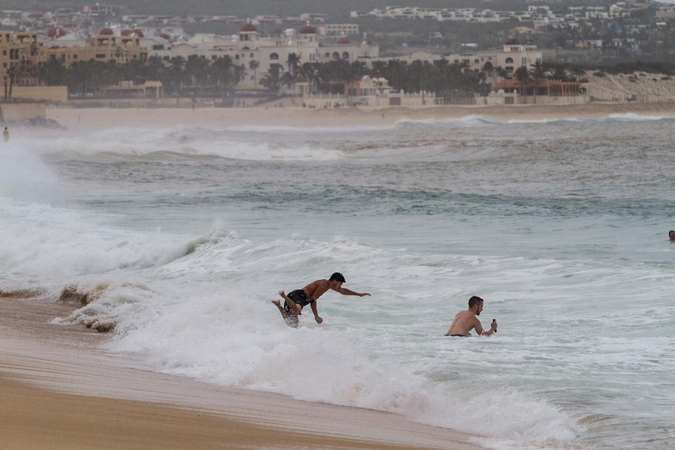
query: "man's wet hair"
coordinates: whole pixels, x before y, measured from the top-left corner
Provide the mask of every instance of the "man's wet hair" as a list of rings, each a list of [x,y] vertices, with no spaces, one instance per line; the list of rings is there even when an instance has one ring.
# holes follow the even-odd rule
[[[675,233],[675,230],[670,230],[669,232],[669,236]]]
[[[333,273],[330,278],[329,281],[337,281],[345,283],[346,281],[344,277],[341,273],[335,272],[337,273]]]
[[[476,305],[485,301],[481,298],[477,296],[473,296],[469,299],[468,304],[470,309],[471,308]]]

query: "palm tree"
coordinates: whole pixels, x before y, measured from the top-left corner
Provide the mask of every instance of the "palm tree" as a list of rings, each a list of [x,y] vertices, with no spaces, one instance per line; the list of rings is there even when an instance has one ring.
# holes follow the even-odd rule
[[[293,93],[295,90],[295,81],[300,70],[300,66],[301,54],[297,54],[293,52],[288,54],[287,62],[286,62],[288,69],[288,75],[284,74],[284,82],[289,88],[293,87]]]
[[[521,86],[521,94],[525,100],[525,103],[527,103],[526,98],[527,100],[527,86],[530,75],[528,70],[525,66],[521,66],[515,71],[516,79],[520,82]]]
[[[61,61],[59,60],[50,58],[41,66],[39,66],[36,73],[38,84],[42,85],[51,86],[61,85],[65,84],[65,78],[66,70]]]
[[[308,62],[303,65],[301,69],[301,73],[306,77],[309,83],[309,91],[314,93],[316,88],[315,84],[319,77],[319,73],[320,63],[312,63]]]
[[[254,85],[257,84],[257,69],[259,68],[260,64],[259,62],[255,60],[251,60],[249,63],[249,69],[253,71],[254,71]]]
[[[174,90],[177,91],[183,86],[183,82],[184,68],[186,61],[182,56],[178,56],[171,58],[170,63],[168,70],[168,79],[171,86],[173,86]]]
[[[264,75],[260,81],[260,83],[268,89],[273,92],[278,92],[280,85],[280,76],[281,68],[279,64],[272,64],[269,69],[267,74]]]
[[[546,77],[546,72],[542,63],[541,59],[537,59],[535,64],[530,65],[533,67],[532,74],[535,83],[534,100],[534,104],[536,104],[536,98],[539,85],[539,82]]]
[[[16,75],[16,67],[12,65],[6,72],[9,82],[8,98],[11,99],[12,95],[12,90]]]
[[[301,54],[297,54],[291,51],[288,56],[286,64],[287,64],[288,70],[291,76],[295,79],[300,70],[300,66]]]
[[[209,68],[211,82],[215,85],[217,90],[222,94],[231,91],[237,83],[234,71],[234,65],[232,59],[227,55],[219,58],[212,62]]]

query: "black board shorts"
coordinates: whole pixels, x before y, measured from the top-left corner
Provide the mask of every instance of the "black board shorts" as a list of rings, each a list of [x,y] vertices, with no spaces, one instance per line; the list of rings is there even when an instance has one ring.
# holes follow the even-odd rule
[[[307,296],[305,291],[301,289],[295,290],[286,295],[287,297],[297,304],[302,308],[311,303],[307,301]],[[296,314],[294,310],[290,308],[290,306],[286,303],[288,302],[284,302],[284,310],[288,313],[292,314]]]

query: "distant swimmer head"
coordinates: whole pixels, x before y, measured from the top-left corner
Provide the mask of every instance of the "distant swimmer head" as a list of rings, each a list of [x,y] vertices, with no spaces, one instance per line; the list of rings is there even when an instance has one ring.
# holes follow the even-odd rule
[[[670,232],[669,230],[669,237],[670,241],[675,241],[675,230],[671,230]]]
[[[347,282],[346,281],[344,277],[341,273],[335,272],[337,273],[333,273],[330,278],[329,281],[337,281],[343,283]]]

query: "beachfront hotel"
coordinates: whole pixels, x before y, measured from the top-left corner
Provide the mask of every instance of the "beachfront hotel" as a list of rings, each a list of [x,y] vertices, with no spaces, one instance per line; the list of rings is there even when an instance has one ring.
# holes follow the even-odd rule
[[[300,30],[288,29],[281,33],[263,37],[252,23],[246,22],[241,28],[238,36],[221,36],[210,34],[198,34],[190,38],[185,42],[170,42],[156,38],[141,39],[141,44],[149,48],[149,56],[159,57],[167,62],[178,55],[184,58],[194,55],[210,60],[214,60],[228,55],[236,65],[243,66],[246,71],[246,76],[238,86],[239,89],[263,88],[259,83],[260,79],[275,64],[281,65],[284,70],[290,54],[294,53],[299,59],[300,65],[307,63],[325,63],[333,60],[356,61],[367,64],[369,60],[379,57],[379,47],[365,36],[357,42],[352,42],[346,35],[335,38],[320,38],[316,26],[304,25]]]
[[[16,32],[0,31],[0,79],[7,83],[9,76],[13,77],[13,84],[19,86],[31,86],[37,84],[35,69],[44,65],[50,60],[60,61],[65,68],[78,61],[99,61],[106,62],[112,60],[120,64],[124,64],[134,60],[146,61],[148,57],[147,49],[141,45],[139,35],[135,33],[126,33],[117,37],[111,29],[104,28],[94,38],[84,39],[77,45],[68,46],[54,45],[48,45],[41,41],[36,31],[22,31]]]

